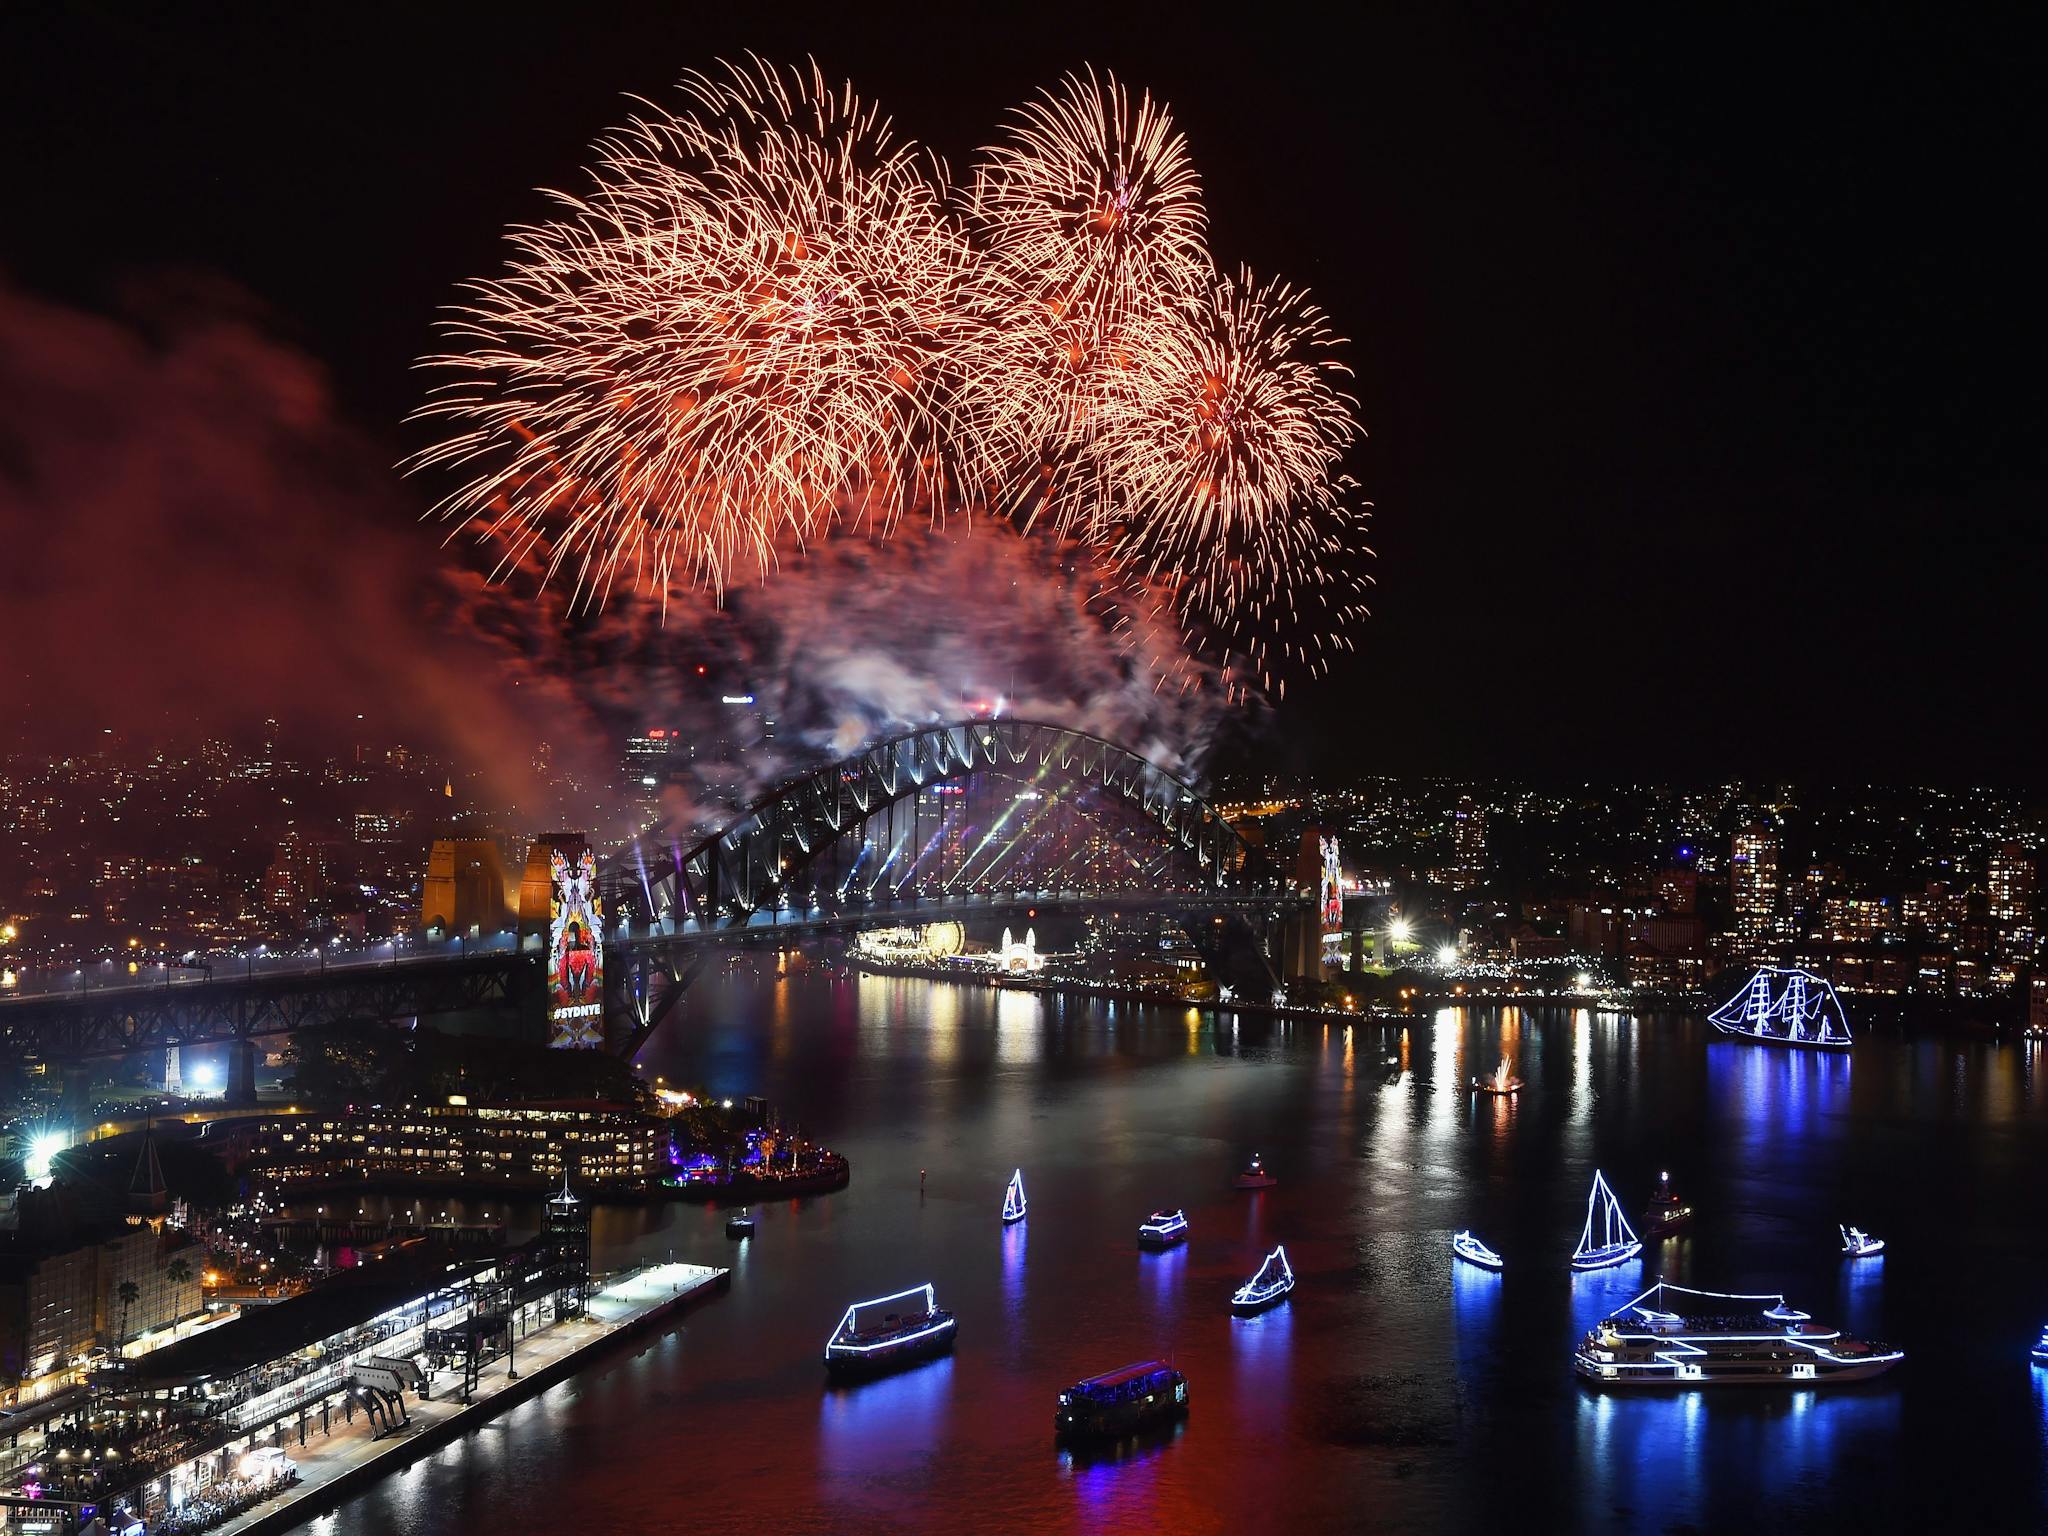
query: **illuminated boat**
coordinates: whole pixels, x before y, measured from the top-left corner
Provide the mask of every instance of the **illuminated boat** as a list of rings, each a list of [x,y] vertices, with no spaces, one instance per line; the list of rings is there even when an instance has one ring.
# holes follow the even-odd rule
[[[1572,1356],[1574,1372],[1583,1379],[1602,1388],[1629,1389],[1673,1387],[1686,1389],[1717,1385],[1775,1385],[1801,1388],[1866,1379],[1883,1373],[1904,1358],[1903,1351],[1844,1337],[1839,1330],[1814,1324],[1780,1295],[1742,1295],[1701,1291],[1661,1282],[1606,1318],[1586,1334]]]
[[[1660,1172],[1660,1182],[1643,1214],[1644,1237],[1648,1239],[1660,1238],[1689,1224],[1696,1212],[1674,1192],[1668,1172]]]
[[[1286,1299],[1294,1287],[1295,1279],[1284,1251],[1284,1246],[1279,1246],[1267,1257],[1253,1277],[1233,1294],[1231,1305],[1233,1312],[1241,1316],[1249,1316],[1265,1310]]]
[[[1853,1226],[1841,1226],[1842,1250],[1845,1255],[1852,1258],[1862,1258],[1882,1254],[1886,1245],[1883,1239],[1874,1237]]]
[[[744,1206],[740,1211],[730,1216],[725,1223],[725,1230],[727,1237],[735,1239],[749,1238],[755,1234],[755,1220]]]
[[[1451,1244],[1455,1256],[1477,1266],[1495,1271],[1504,1271],[1504,1262],[1499,1254],[1494,1251],[1468,1231],[1461,1231],[1454,1235]]]
[[[1150,1248],[1168,1248],[1185,1241],[1188,1233],[1188,1223],[1183,1210],[1175,1209],[1168,1211],[1156,1211],[1139,1227],[1138,1240],[1140,1246]]]
[[[1070,1440],[1120,1437],[1182,1416],[1188,1411],[1188,1384],[1183,1374],[1165,1362],[1154,1360],[1134,1364],[1078,1383],[1061,1392],[1054,1419],[1055,1437]]]
[[[1021,1169],[1014,1170],[1012,1179],[1007,1186],[1002,1211],[1002,1222],[1007,1225],[1022,1220],[1026,1216],[1028,1207],[1021,1175]]]
[[[1765,966],[1757,971],[1739,994],[1708,1015],[1710,1023],[1723,1034],[1754,1043],[1824,1051],[1849,1051],[1853,1044],[1845,1013],[1830,983],[1801,969]]]
[[[1586,1223],[1579,1244],[1571,1259],[1572,1270],[1591,1271],[1620,1264],[1634,1258],[1640,1253],[1642,1245],[1626,1221],[1619,1203],[1597,1168],[1588,1199]]]
[[[2044,1325],[2041,1338],[2034,1346],[2031,1352],[2031,1360],[2036,1366],[2048,1367],[2048,1325]]]
[[[1473,1091],[1483,1094],[1500,1097],[1510,1097],[1519,1092],[1523,1084],[1520,1078],[1509,1075],[1509,1059],[1504,1054],[1495,1073],[1490,1077],[1475,1077],[1470,1081]]]
[[[1259,1154],[1254,1153],[1245,1169],[1235,1180],[1235,1187],[1241,1190],[1266,1188],[1277,1184],[1277,1178],[1268,1173]]]
[[[827,1343],[823,1357],[829,1373],[844,1377],[878,1375],[947,1353],[953,1348],[957,1324],[953,1314],[936,1306],[933,1285],[928,1284],[849,1306]],[[864,1322],[863,1315],[906,1302],[915,1303],[909,1309],[881,1311],[874,1321]]]

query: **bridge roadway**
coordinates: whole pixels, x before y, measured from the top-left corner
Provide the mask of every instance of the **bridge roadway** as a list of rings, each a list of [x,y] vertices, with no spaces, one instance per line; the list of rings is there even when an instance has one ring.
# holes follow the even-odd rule
[[[119,961],[42,976],[29,973],[0,996],[0,1047],[30,1060],[61,1066],[167,1047],[232,1044],[342,1021],[389,1022],[489,1008],[531,1008],[538,1019],[544,984],[541,944],[508,933],[473,939],[413,940],[315,950],[211,955],[171,966],[147,965],[130,977]],[[643,1004],[654,973],[665,972],[671,1006],[679,975],[712,948],[774,946],[830,934],[973,917],[1029,921],[1033,912],[1279,911],[1306,901],[1218,891],[1097,894],[1045,890],[980,892],[758,911],[720,926],[687,921],[606,934],[607,1011],[627,1030],[639,1013],[638,1040],[651,1028]]]

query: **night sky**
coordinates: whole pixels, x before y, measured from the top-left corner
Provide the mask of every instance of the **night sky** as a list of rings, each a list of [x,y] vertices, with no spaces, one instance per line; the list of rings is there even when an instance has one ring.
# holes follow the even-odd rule
[[[1369,440],[1352,466],[1374,506],[1375,591],[1354,664],[1291,698],[1278,717],[1289,765],[1630,779],[1710,776],[2041,781],[2043,465],[2040,32],[1983,12],[1789,19],[1778,9],[1641,8],[1604,17],[1423,7],[1345,25],[1263,4],[1205,17],[1184,7],[935,7],[924,17],[862,4],[578,9],[453,6],[227,9],[107,4],[40,8],[10,16],[0,116],[9,150],[0,268],[10,299],[105,314],[190,298],[261,305],[264,326],[325,368],[340,418],[388,464],[421,441],[400,419],[418,402],[433,316],[463,278],[496,270],[504,226],[542,212],[536,186],[576,187],[587,143],[622,115],[622,92],[659,98],[680,72],[751,48],[780,61],[812,54],[960,169],[1009,107],[1083,62],[1107,67],[1170,101],[1203,175],[1216,258],[1307,284],[1346,335]],[[117,603],[78,622],[135,651],[159,650],[186,622],[116,561]],[[11,686],[41,694],[76,686],[52,612],[25,608],[43,632],[12,637]],[[80,532],[28,524],[69,510],[9,498],[7,603],[32,604],[36,550]],[[414,487],[370,544],[432,549]],[[108,545],[152,514],[146,489],[92,515]],[[17,409],[0,426],[0,476],[34,456]],[[203,580],[168,606],[222,615]]]

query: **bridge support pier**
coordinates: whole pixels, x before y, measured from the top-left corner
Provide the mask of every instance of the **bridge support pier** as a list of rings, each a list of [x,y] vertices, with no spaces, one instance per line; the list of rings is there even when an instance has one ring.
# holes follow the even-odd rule
[[[248,1039],[239,1039],[230,1043],[227,1049],[227,1080],[225,1101],[231,1107],[254,1107],[257,1102],[255,1082],[256,1048]]]

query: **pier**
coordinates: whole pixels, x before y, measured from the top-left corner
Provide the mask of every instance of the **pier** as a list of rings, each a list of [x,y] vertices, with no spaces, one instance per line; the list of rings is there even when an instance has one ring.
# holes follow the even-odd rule
[[[357,1415],[350,1425],[334,1422],[331,1433],[295,1445],[287,1435],[284,1448],[297,1467],[300,1479],[278,1495],[210,1529],[225,1536],[270,1536],[295,1528],[375,1480],[391,1474],[434,1447],[483,1425],[502,1411],[587,1366],[615,1342],[668,1321],[697,1303],[730,1288],[731,1270],[682,1263],[659,1263],[611,1277],[589,1295],[587,1316],[554,1324],[518,1339],[515,1376],[502,1358],[485,1367],[467,1404],[461,1400],[459,1375],[447,1376],[429,1389],[434,1395],[408,1399],[406,1421],[380,1435],[369,1415]]]

